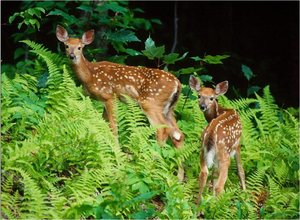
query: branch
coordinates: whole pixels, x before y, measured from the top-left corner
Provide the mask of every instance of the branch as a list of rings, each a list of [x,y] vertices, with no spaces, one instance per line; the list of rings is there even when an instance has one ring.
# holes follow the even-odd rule
[[[174,36],[173,45],[171,51],[172,54],[175,50],[177,43],[178,27],[178,23],[177,8],[177,1],[175,1],[174,4]]]

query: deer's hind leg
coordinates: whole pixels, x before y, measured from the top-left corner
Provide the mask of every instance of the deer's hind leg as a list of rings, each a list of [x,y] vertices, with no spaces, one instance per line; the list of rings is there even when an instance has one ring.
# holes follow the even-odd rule
[[[214,187],[214,193],[216,196],[220,194],[223,190],[228,176],[228,171],[230,164],[230,155],[224,150],[226,146],[222,145],[223,146],[219,147],[217,154],[218,166],[218,178]]]
[[[235,160],[237,165],[238,173],[239,178],[242,189],[244,190],[246,189],[245,178],[245,173],[242,165],[241,158],[241,152],[240,145],[238,145],[236,149]]]
[[[162,112],[163,112],[163,108],[158,106],[155,106],[155,107],[149,102],[143,102],[141,103],[140,104],[142,109],[147,117],[149,121],[152,126],[162,126],[157,128],[157,140],[160,145],[163,145],[166,141],[168,137],[168,133],[166,125],[167,125],[166,119],[165,118]]]
[[[200,157],[200,166],[201,170],[198,178],[199,186],[199,192],[197,202],[197,206],[201,203],[202,199],[202,194],[206,185],[208,174],[208,167],[205,158],[203,146],[201,150]]]

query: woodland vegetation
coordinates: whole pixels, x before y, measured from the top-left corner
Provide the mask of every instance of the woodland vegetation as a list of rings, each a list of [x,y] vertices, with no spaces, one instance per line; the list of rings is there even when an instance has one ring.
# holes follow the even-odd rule
[[[46,2],[23,2],[21,11],[11,16],[9,21],[25,31],[16,33],[13,37],[21,45],[15,52],[15,65],[2,64],[1,81],[1,146],[1,218],[6,219],[101,219],[150,219],[154,218],[167,219],[187,219],[196,218],[199,211],[208,219],[299,219],[299,126],[297,109],[281,109],[276,103],[268,85],[259,93],[255,93],[255,88],[249,88],[249,97],[232,99],[223,96],[219,98],[219,103],[224,106],[237,109],[241,117],[243,127],[242,140],[242,160],[246,175],[247,191],[240,190],[235,162],[231,165],[224,193],[218,197],[213,197],[211,187],[206,188],[203,201],[199,207],[195,205],[198,189],[200,135],[207,123],[198,106],[196,97],[185,84],[175,111],[179,126],[186,136],[184,147],[177,151],[170,143],[160,147],[155,140],[155,128],[151,127],[145,116],[135,102],[129,99],[127,105],[116,100],[119,135],[119,142],[116,142],[107,122],[102,119],[103,104],[84,95],[82,86],[78,84],[63,51],[49,50],[46,43],[33,41],[41,25],[52,24],[53,39],[56,25],[61,24],[82,34],[88,21],[91,29],[101,23],[102,29],[97,32],[100,40],[85,50],[87,57],[97,60],[104,59],[126,64],[129,59],[141,60],[140,65],[154,60],[158,67],[170,71],[178,77],[193,74],[206,83],[213,81],[206,69],[206,65],[222,65],[222,59],[228,59],[230,55],[222,55],[199,57],[188,57],[189,54],[167,53],[163,45],[157,46],[151,36],[141,39],[135,34],[136,30],[150,31],[161,22],[157,19],[147,20],[136,16],[144,14],[141,8],[130,9],[126,1],[88,2],[73,2],[71,8],[68,2],[44,1]],[[177,167],[183,162],[186,174],[185,182],[179,182],[176,175]],[[177,70],[175,64],[186,59],[192,60],[195,65]],[[250,80],[253,73],[245,65],[242,72]]]

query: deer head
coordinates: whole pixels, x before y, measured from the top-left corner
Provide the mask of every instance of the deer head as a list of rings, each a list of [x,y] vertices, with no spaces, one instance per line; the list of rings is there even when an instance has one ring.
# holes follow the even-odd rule
[[[69,58],[75,63],[79,63],[83,56],[82,55],[82,51],[85,45],[88,45],[92,43],[94,39],[94,30],[90,30],[86,32],[83,34],[81,39],[73,38],[69,38],[68,32],[62,27],[58,25],[57,26],[56,33],[57,39],[65,44],[66,52]]]

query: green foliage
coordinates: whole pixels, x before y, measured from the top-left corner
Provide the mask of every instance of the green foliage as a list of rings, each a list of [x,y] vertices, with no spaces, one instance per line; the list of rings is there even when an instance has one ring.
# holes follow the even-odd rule
[[[196,61],[202,61],[208,64],[223,64],[222,60],[231,57],[228,55],[216,55],[214,56],[210,55],[205,55],[204,58],[200,58],[199,56],[193,57],[190,58]]]
[[[83,95],[81,88],[76,86],[64,59],[48,50],[41,45],[28,41],[24,41],[31,49],[32,53],[37,55],[37,62],[33,67],[36,73],[32,75],[17,73],[13,79],[8,78],[6,74],[2,74],[2,115],[3,119],[2,128],[3,161],[2,166],[2,218],[152,218],[183,219],[196,218],[199,211],[207,218],[227,218],[231,219],[260,218],[277,218],[288,219],[299,218],[299,167],[298,154],[299,140],[298,121],[287,111],[281,109],[276,105],[268,86],[264,90],[263,96],[256,95],[255,99],[230,100],[225,97],[220,97],[220,104],[237,109],[241,116],[243,127],[242,150],[242,158],[246,174],[247,190],[243,192],[239,187],[236,167],[233,162],[230,170],[225,192],[218,198],[213,197],[210,189],[206,189],[203,203],[198,207],[194,206],[198,189],[197,178],[199,171],[199,159],[200,135],[207,123],[199,109],[196,99],[187,99],[182,95],[175,110],[178,123],[186,138],[184,146],[178,150],[168,144],[162,147],[157,144],[155,138],[155,128],[151,127],[137,104],[128,97],[126,103],[116,102],[119,133],[119,141],[115,139],[107,123],[100,117],[104,107],[98,102],[93,101]],[[175,172],[183,161],[187,179],[182,183],[178,182]],[[39,67],[44,65],[48,75],[44,86],[40,87],[38,82],[39,76],[45,71]]]
[[[41,14],[45,14],[45,9],[40,7],[33,7],[35,8],[30,8],[22,12],[17,12],[9,18],[9,23],[11,24],[17,17],[21,17],[23,19],[18,25],[18,29],[21,29],[22,25],[24,24],[33,28],[36,28],[38,31],[40,28],[40,24],[39,19],[41,19]]]
[[[73,30],[69,30],[71,34],[81,34],[89,28],[96,30],[95,45],[101,46],[102,50],[87,50],[89,57],[98,57],[102,56],[109,57],[108,51],[112,47],[126,59],[128,55],[135,56],[142,54],[132,48],[128,48],[128,44],[134,42],[139,42],[140,40],[136,33],[139,30],[144,30],[151,31],[153,24],[160,24],[159,19],[146,19],[138,17],[135,15],[145,13],[140,8],[129,9],[127,1],[105,1],[101,2],[89,1],[62,1],[58,2],[42,1],[26,1],[21,3],[24,11],[16,13],[9,18],[9,24],[18,23],[18,29],[22,28],[23,23],[29,27],[13,35],[16,42],[22,40],[35,37],[38,33],[39,27],[51,27],[49,34],[53,36],[57,23]],[[19,48],[15,58],[27,52],[25,48]],[[113,59],[113,55],[112,57],[107,59]],[[21,18],[18,20],[15,18]]]
[[[32,38],[43,25],[52,24],[52,36],[57,22],[76,31],[74,34],[81,34],[87,28],[98,28],[99,22],[104,26],[97,32],[101,49],[88,49],[89,55],[100,54],[111,60],[125,61],[127,57],[141,55],[145,58],[156,61],[165,68],[186,58],[188,54],[166,53],[164,45],[158,47],[149,35],[145,42],[145,49],[140,52],[132,48],[129,44],[143,41],[136,34],[139,29],[151,31],[153,24],[160,24],[160,20],[139,18],[134,15],[144,12],[140,8],[129,9],[127,1],[72,1],[24,1],[22,11],[10,17],[10,24],[19,21],[18,25],[25,30],[13,35],[16,41],[22,40],[24,47],[15,51],[15,59],[19,60],[24,55],[29,59],[18,62],[15,66],[4,65],[2,69],[2,96],[1,103],[2,115],[1,132],[2,138],[1,215],[3,219],[27,218],[50,219],[85,219],[89,218],[120,219],[195,219],[200,211],[205,218],[232,219],[299,219],[299,133],[298,110],[292,109],[285,110],[278,107],[267,85],[260,94],[256,94],[253,98],[242,98],[235,100],[230,100],[223,96],[219,98],[220,105],[237,109],[241,117],[243,127],[242,142],[242,159],[246,174],[247,191],[239,190],[236,164],[232,163],[224,193],[218,198],[214,197],[209,186],[205,190],[203,203],[197,208],[195,202],[198,193],[199,157],[201,142],[199,136],[207,124],[195,97],[187,92],[179,98],[175,111],[178,124],[185,136],[185,145],[180,149],[176,149],[168,142],[162,147],[155,141],[156,129],[150,126],[144,114],[133,100],[126,98],[126,104],[115,101],[119,135],[118,141],[113,135],[107,123],[102,119],[103,105],[83,95],[83,89],[75,84],[73,74],[65,57],[51,52],[42,45],[24,38]],[[206,73],[206,65],[222,64],[228,55],[207,55],[202,58],[198,57],[190,57],[198,64],[172,71],[175,75],[186,74],[198,74],[203,82],[211,81],[212,77]],[[183,162],[186,176],[184,183],[179,183],[176,174],[178,167]],[[244,65],[242,71],[249,82],[254,76],[252,70]],[[115,58],[107,56],[109,45],[119,53]],[[249,88],[248,96],[259,90],[254,86]],[[183,92],[188,91],[188,86],[183,85]]]

